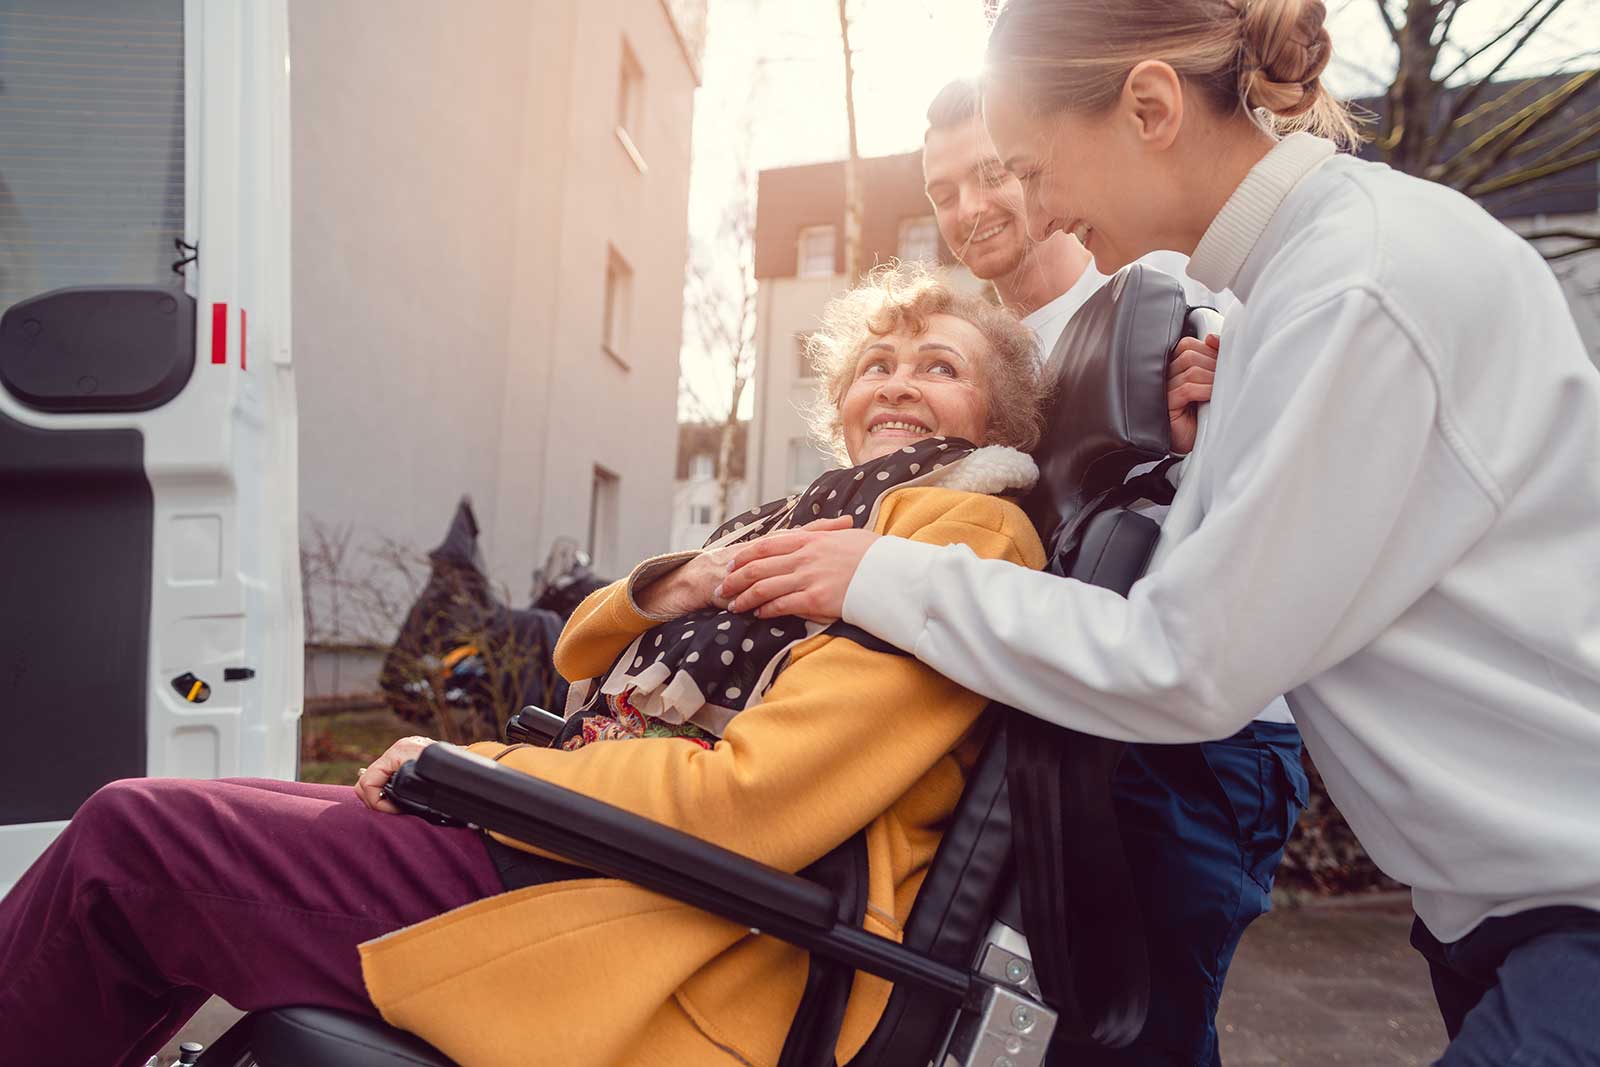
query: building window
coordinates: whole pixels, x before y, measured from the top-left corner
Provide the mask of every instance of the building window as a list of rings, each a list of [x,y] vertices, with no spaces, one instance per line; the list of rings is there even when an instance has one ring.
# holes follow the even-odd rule
[[[627,41],[621,42],[621,59],[619,73],[616,136],[639,171],[644,174],[647,168],[637,143],[642,137],[644,97],[644,77],[641,65]]]
[[[797,378],[804,379],[810,379],[815,377],[816,372],[811,360],[808,347],[810,335],[798,332],[795,336],[795,349],[797,373]]]
[[[690,522],[694,525],[710,525],[712,521],[712,510],[711,505],[692,505],[690,509]]]
[[[630,366],[627,356],[631,313],[633,273],[628,264],[615,249],[611,247],[608,251],[606,267],[602,331],[602,349],[625,368]]]
[[[700,453],[693,456],[690,463],[690,478],[694,480],[707,480],[715,477],[715,465],[714,458],[708,453]]]
[[[902,220],[899,230],[898,247],[898,258],[906,262],[921,261],[927,263],[937,263],[939,258],[939,236],[935,219],[927,216]]]
[[[620,477],[602,467],[596,465],[593,469],[588,530],[588,550],[597,574],[613,574],[617,567],[620,496]]]
[[[831,225],[805,227],[799,232],[797,276],[804,278],[819,277],[830,277],[835,274],[835,227]]]
[[[791,438],[788,445],[788,467],[790,492],[796,492],[806,487],[821,474],[833,465],[828,458],[822,454],[808,437]]]

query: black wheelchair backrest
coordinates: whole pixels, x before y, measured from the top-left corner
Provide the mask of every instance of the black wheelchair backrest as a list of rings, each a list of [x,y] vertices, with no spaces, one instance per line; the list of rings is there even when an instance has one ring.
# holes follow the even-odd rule
[[[1041,477],[1023,505],[1047,546],[1060,525],[1079,513],[1087,501],[1122,482],[1133,467],[1166,458],[1171,443],[1166,401],[1167,356],[1183,335],[1187,310],[1184,290],[1174,277],[1137,263],[1121,271],[1091,297],[1073,317],[1046,360],[1045,373],[1052,389],[1043,437],[1034,455]]]

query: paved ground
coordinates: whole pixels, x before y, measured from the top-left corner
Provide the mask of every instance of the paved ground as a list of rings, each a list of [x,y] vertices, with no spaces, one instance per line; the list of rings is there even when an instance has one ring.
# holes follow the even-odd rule
[[[1332,1063],[1380,1067],[1430,1064],[1443,1048],[1444,1034],[1431,998],[1425,965],[1406,943],[1411,914],[1403,902],[1384,906],[1324,906],[1278,910],[1252,925],[1238,952],[1220,1014],[1223,1062],[1229,1067],[1316,1067]],[[238,1016],[228,1005],[214,999],[191,1023],[181,1039],[210,1042]],[[177,1042],[161,1062],[169,1064]]]
[[[1314,907],[1277,910],[1252,925],[1242,942],[1227,985],[1219,1018],[1222,1058],[1227,1067],[1318,1067],[1325,1064],[1348,1064],[1366,1067],[1430,1064],[1442,1052],[1446,1037],[1431,995],[1426,966],[1407,941],[1412,916],[1406,902],[1383,907]]]

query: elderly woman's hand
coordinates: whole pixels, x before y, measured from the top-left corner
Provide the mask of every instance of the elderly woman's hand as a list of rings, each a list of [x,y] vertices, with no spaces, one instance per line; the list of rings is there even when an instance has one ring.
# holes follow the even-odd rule
[[[1198,429],[1197,408],[1211,400],[1220,341],[1213,333],[1203,340],[1184,338],[1174,349],[1169,360],[1168,401],[1172,453],[1184,456],[1193,449]]]
[[[824,625],[841,617],[846,591],[861,560],[880,535],[865,529],[818,530],[813,523],[804,529],[770,534],[743,548],[734,558],[732,568],[718,594],[729,599],[731,611],[753,611],[760,619],[792,614]]]
[[[729,607],[729,599],[718,591],[740,551],[761,543],[778,534],[765,536],[748,543],[703,551],[689,561],[636,592],[638,606],[649,615],[664,618],[674,618],[712,606],[723,608]],[[815,520],[798,529],[806,531],[842,530],[852,527],[851,519],[841,517]]]
[[[676,618],[711,606],[726,607],[725,601],[715,599],[714,591],[727,573],[735,550],[728,548],[702,551],[687,562],[637,590],[636,595],[639,608],[649,615],[659,618]]]
[[[394,742],[387,751],[359,774],[355,788],[362,801],[374,811],[391,814],[401,814],[400,810],[382,796],[382,788],[403,763],[418,757],[423,749],[435,743],[433,739],[413,735]]]

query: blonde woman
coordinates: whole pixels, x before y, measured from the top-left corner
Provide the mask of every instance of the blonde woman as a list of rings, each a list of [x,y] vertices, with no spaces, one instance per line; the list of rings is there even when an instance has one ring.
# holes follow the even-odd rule
[[[472,1067],[587,1064],[774,1065],[807,978],[804,952],[642,890],[457,830],[397,816],[378,792],[392,771],[431,741],[407,738],[364,772],[356,790],[285,782],[130,780],[100,789],[0,906],[0,1063],[21,1063],[45,1049],[64,1064],[143,1063],[211,993],[245,1009],[307,1003],[386,1017]],[[802,620],[735,617],[710,603],[727,551],[656,559],[583,603],[560,640],[555,661],[581,695],[562,749],[482,743],[473,748],[514,768],[647,816],[788,871],[800,870],[864,830],[868,863],[867,928],[894,938],[905,920],[976,751],[984,699],[878,643]],[[1040,541],[1011,497],[1037,476],[1024,451],[1039,438],[1040,392],[1033,336],[1008,313],[913,270],[885,270],[834,304],[815,343],[826,389],[818,424],[848,466],[825,474],[804,493],[733,520],[726,541],[818,520],[966,550],[1025,569],[1043,565]],[[837,1055],[847,1061],[874,1026],[890,987],[865,975],[854,986]]]
[[[1334,151],[1352,125],[1320,82],[1333,50],[1318,0],[1010,0],[991,35],[983,114],[1001,160],[1023,185],[1031,233],[1075,232],[1107,272],[1157,248],[1189,253],[1194,279],[1239,297],[1216,377],[1212,421],[1195,449],[1150,571],[1125,600],[1096,589],[868,530],[786,533],[745,550],[724,588],[739,608],[845,618],[985,695],[1077,729],[1140,742],[1182,742],[1226,736],[1282,691],[1334,798],[1379,866],[1414,889],[1414,943],[1427,957],[1451,1044],[1441,1064],[1600,1064],[1600,818],[1600,386],[1553,274],[1533,249],[1461,194]]]

